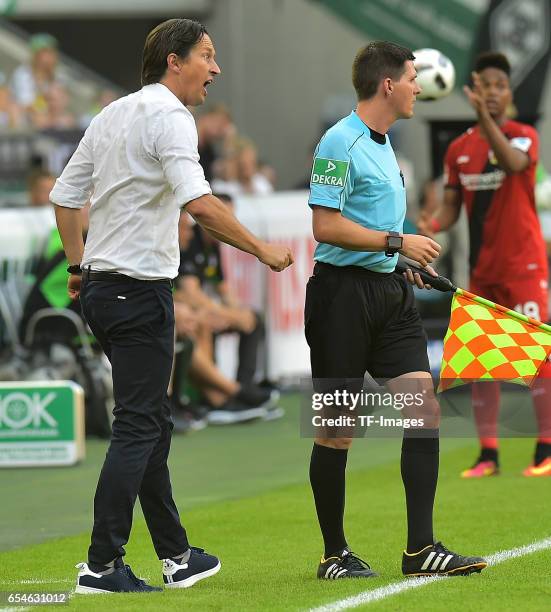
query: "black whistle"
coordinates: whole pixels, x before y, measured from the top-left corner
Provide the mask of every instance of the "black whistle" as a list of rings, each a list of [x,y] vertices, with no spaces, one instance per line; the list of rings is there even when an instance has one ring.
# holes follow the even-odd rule
[[[414,264],[411,264],[400,258],[395,268],[395,272],[401,274],[405,272],[409,269],[414,273],[418,273],[425,284],[429,284],[433,288],[443,292],[455,292],[457,288],[448,278],[441,276],[434,277],[424,269]]]

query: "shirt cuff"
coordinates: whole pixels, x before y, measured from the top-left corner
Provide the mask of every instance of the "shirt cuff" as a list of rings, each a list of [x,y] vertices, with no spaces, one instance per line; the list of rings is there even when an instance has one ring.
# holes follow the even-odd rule
[[[59,206],[70,208],[82,208],[90,198],[89,194],[79,189],[66,184],[57,179],[53,189],[50,193],[49,197],[50,201]]]
[[[208,183],[206,185],[193,191],[188,191],[187,187],[182,186],[182,187],[177,189],[175,193],[176,197],[179,202],[183,202],[182,208],[186,206],[189,202],[198,198],[202,196],[213,194]]]
[[[308,203],[310,207],[315,206],[321,206],[338,210],[340,210],[340,206],[338,202],[327,200],[322,200],[315,198],[314,199],[310,199]]]

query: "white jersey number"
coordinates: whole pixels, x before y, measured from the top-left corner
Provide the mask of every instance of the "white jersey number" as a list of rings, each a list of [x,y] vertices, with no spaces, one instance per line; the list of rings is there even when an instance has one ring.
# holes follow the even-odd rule
[[[534,301],[529,301],[522,304],[517,304],[514,308],[514,310],[524,315],[535,319],[540,320],[540,316],[539,305]]]

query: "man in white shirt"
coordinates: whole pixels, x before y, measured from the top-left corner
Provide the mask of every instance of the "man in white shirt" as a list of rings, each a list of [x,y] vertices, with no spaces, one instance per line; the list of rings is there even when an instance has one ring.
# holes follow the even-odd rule
[[[115,401],[112,439],[98,483],[94,503],[94,523],[87,563],[79,564],[76,593],[159,590],[136,578],[122,559],[130,532],[134,502],[138,495],[157,555],[163,562],[163,579],[166,587],[188,587],[220,570],[220,560],[189,544],[172,497],[167,461],[172,428],[167,393],[173,357],[174,317],[171,280],[177,276],[179,262],[178,221],[182,205],[213,236],[253,255],[276,271],[281,271],[294,261],[289,248],[263,243],[245,229],[212,193],[199,162],[195,121],[186,107],[202,104],[215,77],[220,73],[212,42],[201,23],[183,19],[172,19],[157,26],[147,37],[143,54],[142,89],[109,105],[92,122],[50,195],[69,264],[69,294],[80,299],[85,317],[112,364]],[[91,198],[90,223],[85,249],[82,240],[79,209]]]

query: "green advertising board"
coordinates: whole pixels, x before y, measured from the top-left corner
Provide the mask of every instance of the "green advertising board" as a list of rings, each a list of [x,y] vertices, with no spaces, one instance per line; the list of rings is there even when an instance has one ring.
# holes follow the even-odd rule
[[[463,81],[470,69],[469,64],[481,20],[489,5],[489,0],[311,0],[324,6],[361,31],[371,39],[388,40],[404,45],[414,50],[422,48],[436,48],[450,58],[455,66],[459,82]]]
[[[85,450],[84,433],[84,397],[82,387],[71,381],[46,382],[0,382],[0,467],[26,467],[72,465],[83,459]]]

